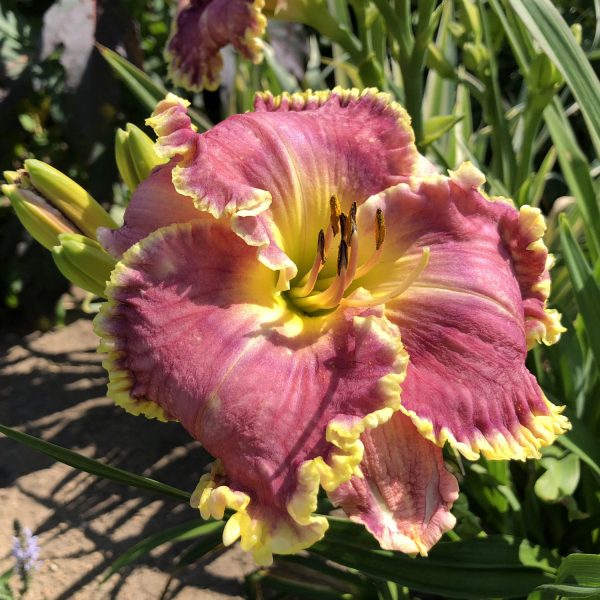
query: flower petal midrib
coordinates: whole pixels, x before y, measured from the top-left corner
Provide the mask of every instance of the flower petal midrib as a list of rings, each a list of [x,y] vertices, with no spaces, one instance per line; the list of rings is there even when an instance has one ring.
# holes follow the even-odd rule
[[[430,284],[423,282],[416,282],[410,287],[415,288],[437,290],[437,291],[458,294],[479,299],[489,303],[497,307],[510,318],[520,324],[523,322],[523,317],[515,315],[508,307],[503,304],[484,294],[463,288],[448,286],[437,284]]]

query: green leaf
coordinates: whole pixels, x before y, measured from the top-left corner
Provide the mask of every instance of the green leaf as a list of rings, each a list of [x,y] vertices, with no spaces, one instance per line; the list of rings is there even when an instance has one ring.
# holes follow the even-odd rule
[[[174,542],[187,540],[206,536],[213,540],[215,532],[217,534],[220,542],[221,537],[221,533],[224,527],[224,522],[220,521],[212,521],[198,525],[198,519],[192,520],[162,531],[146,538],[136,544],[123,554],[116,559],[112,564],[109,571],[103,579],[105,581],[122,568],[137,561],[142,557],[147,555],[155,548],[167,542]]]
[[[96,43],[97,48],[103,57],[108,63],[115,73],[138,99],[147,109],[150,114],[153,111],[157,103],[164,99],[168,92],[166,88],[153,80],[145,73],[122,56],[110,49],[100,44]],[[188,113],[192,121],[200,130],[205,131],[211,128],[212,124],[208,119],[193,109],[188,108]]]
[[[67,449],[0,424],[0,432],[8,437],[26,445],[51,457],[60,462],[80,470],[114,481],[140,489],[148,490],[172,497],[184,502],[189,502],[190,494],[184,491],[143,476],[131,473],[125,470],[110,466]]]
[[[411,558],[402,554],[380,550],[375,542],[364,538],[364,534],[354,524],[337,519],[329,518],[330,528],[325,539],[310,547],[310,552],[320,555],[346,567],[354,568],[367,575],[395,582],[421,592],[440,595],[445,598],[490,598],[494,597],[511,598],[526,595],[539,585],[550,582],[554,571],[552,554],[526,541],[504,536],[494,536],[465,541],[438,544],[427,558]]]
[[[203,535],[201,539],[194,543],[179,556],[176,562],[176,571],[205,557],[208,553],[212,552],[218,548],[223,547],[222,538],[222,532],[225,525],[225,521],[219,521],[220,527],[216,528],[212,531]]]
[[[572,232],[565,214],[560,217],[560,238],[565,261],[568,269],[577,305],[584,323],[590,347],[595,359],[596,365],[600,367],[600,288],[595,278],[594,274]]]
[[[593,182],[590,172],[590,164],[579,146],[575,135],[567,118],[563,107],[558,98],[553,101],[544,111],[544,118],[558,154],[559,163],[563,174],[571,192],[575,197],[582,215],[586,234],[594,259],[600,257],[600,213]]]
[[[559,436],[558,441],[562,446],[575,454],[580,458],[582,462],[586,463],[600,480],[600,448],[596,437],[590,433],[585,424],[569,415],[569,417],[573,425],[573,429],[565,435]]]
[[[600,555],[584,554],[572,554],[564,558],[558,571],[555,583],[542,585],[538,589],[545,592],[553,593],[565,598],[600,598]]]
[[[583,51],[579,46],[568,26],[556,8],[550,0],[508,0],[535,40],[559,70],[565,79],[577,101],[588,126],[589,132],[597,153],[600,157],[600,104],[598,100],[600,96],[600,83],[592,67]]]
[[[546,457],[541,460],[541,464],[546,470],[536,482],[534,487],[536,495],[543,500],[553,502],[563,497],[572,495],[577,487],[580,478],[579,457],[573,453],[566,453],[566,456],[560,458],[553,456]]]
[[[464,117],[461,115],[441,115],[427,119],[424,124],[424,134],[422,142],[422,146],[424,147],[428,146],[453,128]]]

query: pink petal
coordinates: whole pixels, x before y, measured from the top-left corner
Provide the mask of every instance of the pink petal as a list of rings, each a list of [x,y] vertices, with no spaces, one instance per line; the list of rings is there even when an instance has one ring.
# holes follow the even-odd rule
[[[206,220],[164,227],[128,250],[116,269],[107,291],[109,299],[95,322],[104,350],[108,351],[109,395],[130,411],[177,420],[219,460],[212,474],[204,477],[193,499],[204,516],[222,517],[226,506],[238,512],[226,531],[226,541],[232,542],[240,533],[243,547],[252,551],[259,562],[269,562],[272,552],[288,553],[309,546],[325,533],[326,519],[313,515],[319,483],[330,491],[353,475],[362,457],[361,433],[389,419],[399,401],[400,385],[407,362],[396,327],[388,323],[380,309],[367,312],[339,311],[329,317],[302,319],[288,309],[275,293],[276,275],[257,261],[253,250],[220,221]]]
[[[533,318],[544,319],[545,309],[544,298],[548,291],[547,249],[536,236],[543,233],[543,227],[531,228],[532,209],[525,207],[518,211],[505,202],[487,200],[477,189],[472,167],[465,167],[451,178],[432,177],[399,185],[369,200],[358,215],[367,228],[377,207],[383,208],[389,233],[380,265],[356,284],[371,289],[373,294],[409,273],[426,246],[430,249],[430,262],[415,283],[397,299],[387,303],[386,314],[399,328],[410,357],[409,369],[402,396],[402,410],[411,417],[423,435],[441,445],[447,440],[468,458],[475,459],[481,451],[488,458],[526,458],[539,456],[539,448],[552,443],[556,436],[570,427],[561,410],[547,401],[535,379],[525,367],[528,337]],[[533,301],[540,313],[538,318],[531,309]],[[545,286],[544,295],[536,292],[540,285]]]
[[[107,251],[116,258],[120,258],[126,250],[157,229],[170,224],[187,222],[191,220],[210,217],[196,209],[191,199],[176,192],[172,184],[172,173],[174,162],[154,169],[150,176],[137,187],[125,212],[124,225],[116,230],[104,228],[100,228],[98,232],[98,239]]]
[[[266,20],[261,11],[264,4],[264,0],[189,0],[180,2],[165,51],[165,57],[169,63],[169,74],[175,85],[189,90],[198,91],[205,88],[211,90],[218,88],[223,63],[220,53],[221,49],[230,44],[246,58],[254,62],[260,62],[262,58],[262,38],[265,32]]]
[[[428,551],[445,533],[454,527],[455,519],[449,510],[458,496],[458,485],[456,479],[444,467],[441,450],[421,435],[407,416],[397,412],[390,420],[376,429],[367,432],[360,438],[365,447],[365,454],[360,466],[363,477],[355,476],[329,495],[336,505],[341,506],[351,519],[364,525],[378,540],[382,548],[413,554],[419,553],[426,556]]]
[[[182,101],[173,96],[160,103],[148,123],[154,127],[158,136],[158,151],[164,156],[181,158],[173,173],[173,182],[178,192],[193,198],[197,206],[218,218],[232,217],[232,228],[250,244],[260,248],[258,257],[273,268],[290,268],[290,263],[305,271],[313,262],[318,231],[329,223],[329,198],[337,193],[344,211],[348,211],[352,202],[363,203],[367,198],[425,167],[417,151],[406,111],[383,94],[370,90],[336,90],[332,92],[304,93],[274,97],[268,93],[258,95],[255,104],[256,112],[231,117],[203,135],[194,132]],[[280,255],[279,264],[264,257],[267,252]]]

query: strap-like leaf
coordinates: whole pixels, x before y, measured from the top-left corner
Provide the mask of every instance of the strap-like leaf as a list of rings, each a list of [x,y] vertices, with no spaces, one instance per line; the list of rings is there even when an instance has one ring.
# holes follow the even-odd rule
[[[163,495],[172,497],[184,502],[189,502],[190,494],[182,490],[146,477],[134,474],[122,469],[110,466],[67,449],[6,426],[0,424],[0,432],[8,437],[26,445],[51,457],[58,461],[75,468],[101,477],[140,489],[149,490]]]

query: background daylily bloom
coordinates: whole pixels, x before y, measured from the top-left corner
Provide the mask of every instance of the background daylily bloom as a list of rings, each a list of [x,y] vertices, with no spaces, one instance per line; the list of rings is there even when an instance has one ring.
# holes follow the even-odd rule
[[[432,165],[418,154],[406,112],[383,93],[337,89],[332,92],[256,96],[255,112],[232,117],[201,136],[191,125],[184,102],[172,95],[160,103],[149,122],[158,134],[157,152],[171,162],[157,168],[136,190],[120,230],[99,230],[100,243],[118,259],[96,327],[108,356],[109,394],[131,413],[178,421],[217,458],[211,473],[203,476],[191,500],[204,517],[223,518],[225,509],[235,511],[224,531],[225,544],[237,540],[262,564],[269,564],[273,553],[292,553],[322,538],[328,522],[315,513],[319,485],[355,520],[364,523],[384,547],[423,555],[455,523],[449,509],[457,496],[457,481],[444,467],[440,448],[447,441],[468,458],[532,458],[569,424],[547,400],[524,364],[528,343],[557,341],[561,330],[558,315],[545,307],[549,291],[548,254],[541,238],[545,227],[539,211],[484,197],[481,174],[468,164],[446,177],[435,174]]]
[[[265,0],[179,0],[177,13],[172,25],[170,38],[165,49],[165,57],[169,65],[169,74],[174,83],[189,90],[216,89],[220,81],[220,73],[223,66],[220,50],[230,44],[244,57],[254,62],[260,62],[262,58],[262,39],[266,26],[266,19],[262,12]]]

